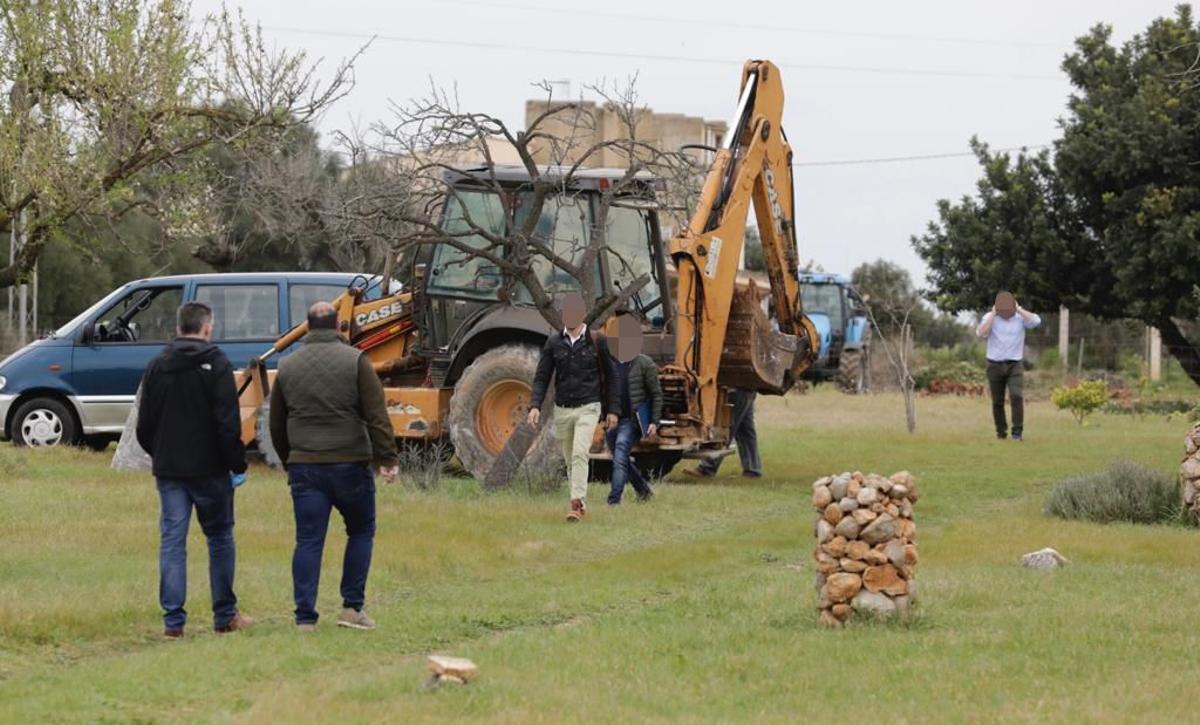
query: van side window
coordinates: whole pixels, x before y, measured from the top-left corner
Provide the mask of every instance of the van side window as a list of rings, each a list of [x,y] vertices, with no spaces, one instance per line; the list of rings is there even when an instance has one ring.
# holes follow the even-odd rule
[[[176,312],[182,301],[182,287],[151,287],[137,289],[124,296],[99,316],[94,327],[92,340],[97,343],[128,343],[161,344],[173,339],[176,323]]]
[[[274,339],[279,336],[279,302],[277,284],[264,285],[201,285],[197,287],[196,300],[207,304],[213,309],[214,341],[261,340]]]
[[[290,283],[288,292],[289,304],[289,327],[293,327],[307,320],[307,310],[316,302],[331,302],[346,291],[346,286],[334,284]]]

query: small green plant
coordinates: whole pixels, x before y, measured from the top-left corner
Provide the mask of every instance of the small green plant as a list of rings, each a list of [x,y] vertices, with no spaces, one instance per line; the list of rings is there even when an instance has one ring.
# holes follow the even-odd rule
[[[1051,401],[1060,410],[1069,410],[1076,419],[1077,424],[1083,425],[1085,418],[1105,404],[1108,399],[1108,391],[1107,386],[1103,381],[1097,380],[1081,381],[1076,386],[1059,387],[1054,389],[1051,394]]]
[[[1046,513],[1062,518],[1084,520],[1100,523],[1122,522],[1139,523],[1165,523],[1182,520],[1180,499],[1174,477],[1163,472],[1127,461],[1114,461],[1105,471],[1068,478],[1057,483],[1048,496],[1045,507]]]

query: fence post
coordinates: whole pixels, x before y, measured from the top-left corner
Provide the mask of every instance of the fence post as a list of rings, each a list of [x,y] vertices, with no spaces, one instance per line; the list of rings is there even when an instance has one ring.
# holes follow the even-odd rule
[[[1149,377],[1152,382],[1157,382],[1161,380],[1162,374],[1162,344],[1161,333],[1157,327],[1149,327]]]
[[[1069,370],[1069,309],[1064,305],[1060,305],[1059,316],[1058,345],[1058,349],[1061,366],[1064,374]]]

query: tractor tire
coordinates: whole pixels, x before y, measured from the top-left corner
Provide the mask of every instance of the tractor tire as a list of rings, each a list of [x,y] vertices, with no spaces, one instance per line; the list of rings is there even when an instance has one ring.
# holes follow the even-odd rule
[[[467,471],[480,481],[484,481],[509,437],[527,415],[532,391],[532,383],[540,353],[539,349],[530,345],[511,344],[499,346],[482,354],[469,365],[455,385],[451,399],[448,418],[450,439],[455,453]],[[538,433],[523,460],[521,469],[538,478],[555,478],[561,481],[565,464],[554,433],[552,406],[547,406],[543,411]]]
[[[849,394],[861,394],[869,391],[869,349],[865,346],[859,349],[843,350],[839,359],[838,380],[842,392]]]

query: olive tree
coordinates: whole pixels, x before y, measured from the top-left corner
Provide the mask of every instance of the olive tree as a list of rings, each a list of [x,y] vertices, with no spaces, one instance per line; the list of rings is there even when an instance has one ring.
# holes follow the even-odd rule
[[[181,0],[12,0],[0,4],[0,199],[0,230],[18,226],[22,240],[13,263],[0,268],[0,288],[17,284],[29,274],[52,234],[71,221],[87,218],[114,218],[138,209],[160,215],[167,230],[204,222],[202,152],[213,144],[270,146],[285,130],[312,119],[352,86],[351,61],[338,65],[327,80],[321,80],[303,52],[268,49],[258,30],[227,11],[196,23]]]

